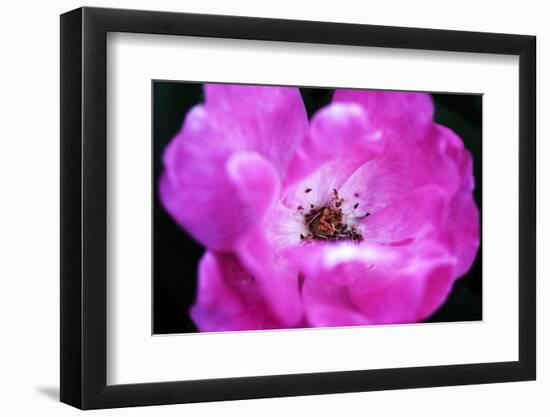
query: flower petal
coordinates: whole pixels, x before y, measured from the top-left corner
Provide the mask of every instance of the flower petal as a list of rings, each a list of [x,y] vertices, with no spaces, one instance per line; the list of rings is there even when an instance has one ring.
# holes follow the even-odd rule
[[[199,270],[198,292],[196,302],[191,309],[191,315],[195,323],[201,332],[244,330],[254,330],[275,328],[282,327],[266,304],[262,295],[259,291],[254,278],[244,269],[233,255],[224,255],[207,252],[200,261]]]
[[[299,282],[299,271],[290,264],[274,247],[268,240],[265,232],[261,227],[254,232],[249,234],[241,240],[236,252],[243,266],[255,277],[259,290],[279,321],[285,324],[285,327],[296,327],[302,320],[302,311]]]
[[[474,183],[472,158],[470,154],[465,148],[460,138],[449,129],[442,126],[436,126],[437,130],[442,141],[447,142],[447,152],[453,159],[458,169],[461,182],[449,205],[449,218],[443,235],[458,258],[455,272],[457,276],[462,276],[468,271],[474,261],[480,245],[480,214],[473,197]]]
[[[467,273],[472,265],[477,255],[480,243],[480,226],[479,213],[477,207],[471,194],[458,193],[450,204],[449,219],[445,235],[449,240],[458,259],[456,267],[456,276],[459,277]]]
[[[444,192],[438,187],[433,185],[427,185],[414,190],[393,201],[388,207],[380,209],[370,216],[363,218],[360,222],[359,227],[365,239],[382,243],[396,245],[414,241],[422,238],[429,234],[438,233],[441,227],[445,224],[447,213],[447,203]]]
[[[365,325],[372,324],[370,320],[352,304],[346,287],[330,285],[325,283],[313,280],[305,280],[303,288],[303,297],[308,323],[310,327],[325,327],[346,326]]]
[[[267,215],[275,212],[275,203],[279,193],[279,182],[277,174],[270,164],[258,154],[248,152],[235,154],[228,163],[228,167],[230,179],[241,202],[241,215],[255,220],[249,223],[256,225],[249,232],[243,233],[236,244],[234,249],[244,267],[254,276],[259,290],[263,295],[278,319],[289,327],[295,326],[301,319],[301,310],[298,283],[298,271],[287,266],[284,260],[280,258],[273,244],[268,237],[266,231],[270,226],[264,222]]]
[[[205,88],[206,106],[210,115],[218,126],[226,133],[224,140],[229,142],[239,149],[256,151],[271,162],[282,178],[285,176],[292,154],[307,133],[309,125],[307,114],[298,88],[288,87],[235,85],[228,84],[206,84]]]
[[[196,239],[209,248],[220,251],[230,251],[237,240],[256,219],[247,212],[253,206],[240,200],[226,169],[229,160],[236,152],[255,152],[271,164],[278,178],[283,178],[292,152],[307,132],[308,120],[298,89],[294,88],[223,85],[206,85],[206,104],[196,106],[188,112],[181,130],[167,147],[164,156],[164,170],[159,187],[161,201],[172,217]]]
[[[385,146],[379,134],[372,129],[366,114],[359,105],[352,103],[336,103],[325,107],[315,114],[311,122],[310,133],[296,150],[293,156],[285,185],[288,186],[304,178],[313,173],[324,164],[328,162],[330,166],[326,167],[327,176],[337,187],[357,168],[367,161],[381,154]]]
[[[455,162],[448,154],[447,143],[441,138],[435,125],[426,129],[426,134],[422,140],[418,140],[414,145],[397,145],[391,142],[382,156],[365,163],[352,174],[343,186],[340,194],[347,199],[357,202],[364,212],[374,213],[379,210],[389,206],[406,194],[426,185],[433,185],[439,187],[448,199],[452,198],[458,189],[461,179],[460,174]]]
[[[444,303],[451,292],[455,280],[456,274],[454,271],[456,267],[455,263],[441,263],[443,264],[435,265],[427,274],[424,285],[424,293],[420,301],[416,314],[417,322],[428,318]]]
[[[247,224],[258,224],[262,222],[267,214],[272,208],[276,202],[280,192],[280,183],[279,178],[274,168],[267,160],[257,153],[253,152],[239,152],[233,154],[229,159],[226,167],[228,174],[230,183],[232,184],[239,202],[240,216],[244,219]]]
[[[424,239],[416,244],[398,247],[386,246],[365,242],[359,245],[349,243],[333,245],[305,245],[290,253],[290,258],[300,265],[305,275],[303,290],[304,296],[304,307],[308,321],[316,325],[320,323],[324,326],[335,325],[406,323],[422,320],[434,311],[446,298],[454,280],[455,258],[450,255],[445,246],[436,241]]]
[[[353,305],[363,312],[374,324],[412,323],[426,318],[440,305],[444,302],[454,281],[454,259],[449,256],[447,252],[438,247],[427,244],[420,248],[416,244],[413,251],[399,250],[399,257],[391,264],[376,264],[363,279],[358,279],[348,289]]]
[[[174,219],[195,238],[210,249],[221,251],[230,251],[240,236],[247,232],[254,223],[261,220],[262,210],[266,210],[278,193],[278,175],[267,161],[257,162],[261,157],[257,155],[251,159],[249,152],[241,153],[229,150],[223,143],[216,147],[216,141],[220,134],[202,106],[197,106],[188,113],[182,130],[170,144],[164,154],[164,163],[165,171],[161,179],[159,187],[160,198],[164,206]],[[252,173],[256,184],[248,190],[246,198],[235,189],[235,182],[240,172]]]
[[[413,137],[421,137],[425,128],[432,123],[434,108],[430,95],[426,93],[365,90],[350,90],[343,89],[334,91],[333,102],[357,103],[361,105],[366,112],[374,128],[382,131],[386,139],[400,141]],[[409,132],[407,136],[403,137],[402,132]]]

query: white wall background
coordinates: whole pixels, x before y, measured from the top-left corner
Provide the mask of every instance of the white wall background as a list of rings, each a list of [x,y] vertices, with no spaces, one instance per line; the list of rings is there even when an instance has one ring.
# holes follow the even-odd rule
[[[58,390],[59,286],[59,14],[82,5],[79,1],[62,0],[55,2],[5,2],[1,14],[0,154],[0,280],[0,315],[2,334],[0,341],[0,413],[7,416],[28,415],[75,415],[78,411],[57,402]],[[344,0],[333,2],[283,0],[264,2],[251,0],[149,1],[144,0],[102,1],[88,0],[85,5],[303,19],[420,27],[533,34],[538,36],[538,212],[538,281],[538,381],[534,382],[290,398],[98,411],[94,415],[186,415],[200,416],[221,415],[236,416],[316,414],[321,416],[344,415],[420,415],[424,416],[513,415],[544,416],[550,412],[550,361],[547,357],[550,341],[550,306],[543,301],[550,296],[550,285],[546,279],[550,272],[550,261],[546,255],[550,249],[550,221],[540,215],[550,209],[550,192],[542,188],[550,176],[550,146],[541,140],[550,134],[550,124],[544,119],[550,94],[550,83],[544,78],[550,66],[550,34],[544,2],[533,0],[517,2],[467,0],[443,1],[395,1],[375,2]]]

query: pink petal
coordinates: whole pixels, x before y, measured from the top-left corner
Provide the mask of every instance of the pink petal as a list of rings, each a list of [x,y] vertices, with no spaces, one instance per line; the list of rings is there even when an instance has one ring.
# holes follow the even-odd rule
[[[240,153],[234,155],[230,160],[228,165],[229,175],[241,202],[242,216],[254,218],[255,227],[247,233],[243,233],[235,246],[235,250],[243,266],[255,277],[259,290],[264,296],[277,318],[289,327],[295,326],[301,319],[301,310],[298,283],[298,271],[287,267],[278,256],[266,233],[267,226],[264,221],[267,214],[273,211],[274,205],[279,194],[279,183],[277,175],[271,165],[256,153]]]
[[[268,239],[264,230],[260,227],[254,232],[249,234],[241,240],[236,252],[243,266],[255,277],[259,290],[279,321],[287,327],[296,327],[302,320],[302,310],[299,281],[299,271],[295,268],[277,251]]]
[[[243,150],[253,150],[264,156],[267,160],[271,162],[282,178],[285,176],[292,154],[307,133],[309,125],[306,111],[298,88],[288,87],[238,85],[231,84],[206,84],[205,88],[206,106],[210,115],[218,126],[226,132],[226,136],[224,140]]]
[[[392,205],[404,195],[420,187],[432,184],[441,188],[449,202],[447,223],[441,227],[441,236],[457,256],[456,275],[461,276],[469,269],[475,258],[479,247],[479,214],[472,195],[474,180],[472,173],[471,158],[461,139],[450,130],[432,122],[433,106],[428,95],[416,93],[374,92],[356,90],[336,91],[334,102],[359,103],[371,119],[373,127],[383,132],[383,136],[386,140],[386,150],[382,156],[367,162],[354,173],[339,191],[349,200],[352,196],[360,209],[359,214],[374,213]],[[368,224],[368,217],[364,223]]]
[[[382,263],[376,265],[370,270],[365,278],[356,280],[354,285],[350,286],[349,291],[352,303],[368,317],[373,323],[380,324],[410,323],[419,321],[426,318],[445,301],[454,281],[454,259],[450,257],[446,251],[430,242],[410,248],[402,248],[398,250],[399,254],[395,261],[387,264]]]
[[[236,152],[256,152],[273,166],[265,172],[270,182],[274,171],[278,178],[284,178],[291,152],[302,139],[308,128],[308,121],[298,88],[236,86],[232,85],[206,85],[206,104],[196,106],[187,114],[182,128],[167,148],[164,155],[164,170],[159,187],[160,197],[164,206],[174,219],[196,239],[211,249],[221,251],[230,251],[239,237],[249,229],[250,225],[257,221],[261,208],[257,207],[258,199],[266,198],[264,206],[268,206],[273,196],[265,196],[265,191],[248,202],[240,200],[227,170],[228,161]],[[264,174],[256,170],[256,177],[261,178]]]
[[[432,123],[434,108],[430,95],[425,93],[364,90],[336,90],[333,97],[333,102],[351,102],[360,104],[366,112],[374,128],[382,131],[387,140],[403,141],[415,137],[420,137],[427,126]],[[408,136],[402,136],[402,132],[408,132]]]
[[[306,177],[327,162],[331,164],[326,170],[332,181],[336,183],[341,183],[356,169],[367,161],[381,154],[384,148],[384,144],[378,133],[373,130],[365,113],[359,105],[353,104],[336,103],[325,107],[315,114],[311,123],[310,133],[297,149],[292,158],[288,176],[285,182],[287,186]]]
[[[308,323],[310,327],[325,327],[346,326],[365,325],[372,324],[370,320],[352,304],[346,287],[330,285],[319,281],[311,280],[305,280],[303,288],[303,298],[307,316]]]
[[[386,150],[382,156],[365,163],[352,174],[343,186],[340,194],[356,200],[364,212],[373,213],[392,204],[406,194],[420,187],[431,185],[439,187],[449,200],[456,192],[462,179],[456,164],[448,153],[448,145],[441,137],[435,125],[428,128],[424,137],[413,144],[400,144],[394,141],[387,144]],[[404,131],[402,135],[408,135]]]
[[[425,318],[434,311],[446,298],[454,281],[455,258],[450,255],[445,246],[436,241],[423,239],[415,244],[398,247],[384,246],[367,242],[358,245],[346,243],[333,245],[305,245],[292,251],[289,256],[292,261],[300,265],[305,275],[303,290],[304,304],[307,320],[313,325],[329,326],[333,325],[380,324],[416,322]]]
[[[240,216],[245,219],[245,222],[256,225],[261,223],[277,201],[280,191],[280,183],[279,178],[273,166],[261,156],[254,152],[241,152],[232,154],[227,163],[227,170],[230,183],[232,184],[238,200],[238,208],[240,211]]]
[[[444,192],[438,187],[433,185],[428,185],[416,189],[394,200],[388,207],[380,209],[370,216],[363,218],[359,227],[366,240],[396,245],[408,243],[438,232],[446,220],[447,210],[447,203]]]
[[[187,116],[182,130],[171,143],[164,154],[165,171],[159,185],[160,198],[165,208],[179,224],[201,243],[211,249],[223,251],[231,250],[239,237],[248,231],[255,222],[261,221],[262,216],[278,193],[278,177],[273,167],[258,155],[251,157],[249,152],[231,152],[222,145],[214,146],[219,134],[202,106],[196,106]],[[245,196],[236,189],[236,180],[242,171],[247,175],[254,173],[251,177],[255,182]]]
[[[199,267],[198,293],[196,303],[191,309],[191,315],[195,323],[201,332],[268,329],[282,327],[271,312],[258,288],[256,281],[241,265],[233,255],[224,255],[207,252],[201,260]]]
[[[480,243],[480,226],[479,213],[477,207],[471,194],[457,193],[450,205],[449,219],[445,235],[454,249],[454,252],[458,259],[455,273],[458,278],[467,273],[474,261],[478,251]]]
[[[461,180],[459,187],[449,204],[449,217],[446,228],[443,233],[443,237],[452,248],[458,259],[455,272],[456,276],[462,276],[468,271],[474,261],[480,245],[480,215],[472,194],[474,187],[474,183],[472,158],[457,135],[449,129],[442,126],[437,126],[437,130],[440,136],[447,144],[448,153],[454,160],[458,169]]]
[[[444,303],[451,292],[456,275],[455,272],[456,267],[453,263],[435,265],[427,274],[424,285],[425,288],[423,296],[420,301],[416,316],[418,321],[426,319],[431,315]]]

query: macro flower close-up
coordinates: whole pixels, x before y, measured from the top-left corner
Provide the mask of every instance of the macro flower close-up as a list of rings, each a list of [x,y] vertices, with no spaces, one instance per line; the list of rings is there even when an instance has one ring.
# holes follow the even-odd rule
[[[472,266],[480,245],[480,215],[472,194],[475,186],[472,157],[458,134],[434,121],[434,103],[428,93],[336,89],[331,100],[309,118],[299,88],[289,87],[204,84],[204,102],[193,106],[186,114],[180,129],[164,151],[158,193],[163,206],[177,224],[206,249],[198,265],[196,297],[189,314],[200,332],[414,323],[426,320],[446,301],[456,281],[465,275]]]

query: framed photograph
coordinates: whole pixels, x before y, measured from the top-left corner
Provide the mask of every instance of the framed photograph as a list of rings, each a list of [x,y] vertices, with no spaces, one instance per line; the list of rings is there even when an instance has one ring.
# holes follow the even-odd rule
[[[85,409],[533,380],[536,374],[535,255],[536,208],[535,177],[535,37],[530,36],[226,16],[93,8],[82,8],[61,15],[61,401]]]

